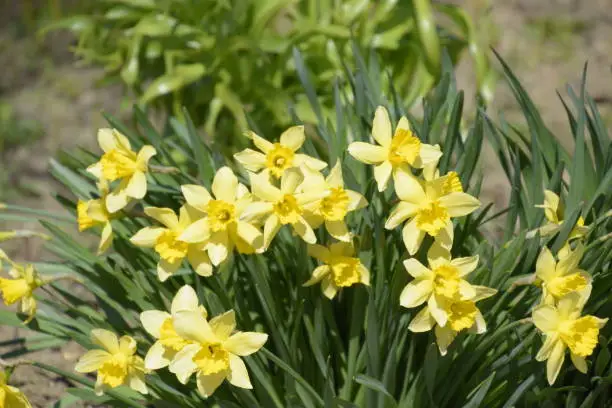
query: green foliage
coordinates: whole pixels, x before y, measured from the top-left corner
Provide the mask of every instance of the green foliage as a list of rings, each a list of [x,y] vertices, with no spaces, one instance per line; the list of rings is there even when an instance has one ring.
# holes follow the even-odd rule
[[[182,106],[187,106],[191,117],[197,127],[202,126],[222,147],[245,144],[240,136],[251,117],[265,134],[274,134],[293,121],[286,104],[305,122],[317,123],[322,109],[327,118],[333,112],[334,102],[330,91],[334,85],[334,79],[344,71],[346,61],[354,61],[352,37],[361,53],[377,52],[385,63],[380,72],[386,89],[390,83],[401,93],[403,106],[411,106],[440,79],[441,49],[447,48],[454,62],[467,47],[475,60],[477,79],[485,96],[490,97],[493,78],[485,53],[465,12],[456,6],[433,4],[428,0],[388,1],[355,0],[342,2],[327,0],[243,0],[239,1],[195,0],[143,1],[112,0],[92,2],[88,13],[71,17],[52,24],[46,29],[68,28],[80,36],[74,52],[85,61],[103,65],[110,80],[119,80],[133,90],[141,104],[158,106],[182,119]],[[300,61],[292,57],[295,48],[300,50],[304,63],[309,66],[313,89],[318,95],[319,111],[314,110],[300,83]],[[447,25],[437,26],[434,16],[437,11],[447,16]],[[343,92],[349,92],[348,83],[341,83]]]
[[[46,245],[61,259],[61,269],[46,263],[47,273],[69,271],[83,279],[96,301],[79,298],[59,284],[53,284],[57,296],[40,298],[41,310],[29,328],[61,340],[73,340],[90,349],[90,329],[100,327],[135,336],[142,356],[153,341],[139,324],[139,311],[165,308],[181,285],[191,284],[212,316],[233,308],[241,330],[256,330],[271,334],[265,349],[245,359],[255,390],[249,391],[223,385],[207,402],[210,406],[321,407],[605,407],[611,390],[610,324],[603,329],[586,377],[566,364],[554,388],[547,385],[544,364],[533,359],[542,342],[527,318],[539,299],[538,287],[512,285],[534,270],[536,258],[543,244],[558,249],[580,214],[591,227],[585,239],[587,250],[580,266],[593,275],[593,293],[585,311],[603,317],[612,316],[612,256],[610,208],[612,197],[612,152],[610,139],[592,100],[582,88],[578,97],[571,89],[567,115],[577,145],[573,153],[565,151],[544,124],[532,101],[506,65],[505,76],[523,110],[528,129],[526,134],[502,119],[496,123],[481,105],[463,134],[460,130],[464,93],[457,90],[448,58],[444,58],[440,82],[423,100],[423,119],[411,119],[415,132],[424,142],[442,145],[441,172],[456,169],[467,192],[478,195],[485,177],[478,164],[484,142],[490,141],[513,190],[507,208],[494,215],[490,205],[456,222],[453,256],[479,255],[481,261],[470,282],[498,288],[500,294],[479,304],[489,328],[484,335],[460,334],[444,357],[439,356],[430,333],[412,334],[407,326],[416,312],[400,308],[397,297],[409,278],[401,263],[406,256],[400,233],[383,229],[390,206],[390,194],[377,193],[370,168],[346,156],[346,145],[352,141],[368,141],[374,109],[381,104],[387,106],[393,120],[406,113],[400,90],[380,91],[382,73],[376,64],[367,68],[358,54],[355,71],[346,71],[347,88],[333,87],[333,111],[323,111],[305,64],[300,75],[312,109],[319,117],[316,127],[309,127],[307,152],[331,163],[342,162],[348,187],[365,195],[371,204],[350,217],[350,229],[358,235],[359,256],[372,273],[371,287],[346,288],[333,302],[321,296],[319,288],[302,287],[316,265],[307,255],[304,243],[283,230],[264,255],[235,255],[209,278],[198,277],[187,265],[162,285],[155,276],[156,257],[130,244],[129,238],[147,223],[133,215],[112,221],[116,232],[113,252],[102,258],[54,222],[42,222],[54,239]],[[164,165],[177,156],[180,174],[151,174],[149,192],[142,205],[179,207],[180,185],[198,180],[209,186],[216,168],[226,164],[240,171],[231,159],[216,155],[185,113],[186,123],[173,119],[161,134],[138,112],[139,132],[108,119],[136,145],[155,144]],[[164,402],[164,406],[199,407],[205,402],[195,392],[193,383],[183,386],[165,369],[148,376],[149,401]],[[87,198],[96,186],[84,169],[96,159],[93,153],[81,150],[52,163],[53,173],[76,197]],[[545,187],[567,196],[567,221],[556,236],[547,239],[528,232],[540,226],[544,215],[533,206],[542,202]],[[70,396],[99,403],[90,379],[67,372],[60,373],[85,388],[69,390]],[[141,400],[126,388],[118,388],[104,396],[104,402],[125,406],[142,406]],[[22,327],[12,313],[0,312],[0,323]],[[57,196],[71,213],[75,206],[74,196]],[[494,232],[503,213],[507,222],[503,236]],[[424,247],[416,256],[424,259]]]

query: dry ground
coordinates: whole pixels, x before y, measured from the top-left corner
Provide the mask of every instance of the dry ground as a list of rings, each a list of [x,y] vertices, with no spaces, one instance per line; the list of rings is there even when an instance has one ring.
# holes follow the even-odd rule
[[[471,9],[472,14],[481,18],[478,25],[490,24],[488,32],[499,51],[513,68],[541,110],[545,121],[566,145],[572,146],[564,113],[555,92],[563,92],[566,82],[577,85],[585,60],[589,61],[588,89],[599,102],[608,123],[612,123],[612,42],[612,8],[610,0],[492,0],[487,13],[486,1],[476,0],[456,1]],[[100,71],[74,67],[72,62],[57,63],[66,59],[52,56],[63,53],[58,46],[51,50],[51,57],[41,58],[27,41],[15,43],[0,35],[0,99],[8,102],[21,117],[36,119],[45,131],[41,142],[19,148],[0,161],[0,174],[12,173],[16,183],[27,184],[40,193],[40,197],[20,197],[20,204],[52,210],[58,208],[49,194],[57,188],[45,173],[48,159],[59,149],[82,145],[92,146],[95,141],[95,132],[104,122],[100,112],[105,111],[121,115],[121,94],[118,88],[97,88],[95,84],[100,75]],[[28,367],[18,369],[13,377],[15,384],[27,393],[36,407],[51,406],[66,385],[63,381]],[[485,161],[486,174],[485,201],[505,202],[508,194],[506,182],[493,162]],[[500,82],[496,91],[494,109],[501,110],[508,119],[520,117],[507,86]],[[38,354],[34,356],[71,370],[78,348],[70,347]],[[458,81],[460,86],[473,93],[473,77],[470,65],[468,61],[459,67]],[[0,341],[11,339],[18,333],[13,329],[0,327]],[[36,242],[27,245],[29,257],[41,257],[41,248]],[[7,191],[0,191],[0,197],[7,195]],[[26,226],[34,229],[36,222]]]

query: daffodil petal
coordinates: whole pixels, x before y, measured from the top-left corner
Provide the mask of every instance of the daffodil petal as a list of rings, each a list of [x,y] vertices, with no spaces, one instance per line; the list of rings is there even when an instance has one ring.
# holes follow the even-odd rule
[[[230,335],[234,330],[236,326],[235,314],[234,310],[230,310],[211,319],[209,323],[211,328],[218,339],[222,342],[226,341]]]
[[[173,262],[170,262],[164,259],[160,259],[157,265],[157,271],[158,279],[162,282],[166,281],[170,277],[179,269],[182,263],[183,259],[178,259]]]
[[[299,217],[297,222],[293,223],[292,226],[295,232],[306,242],[313,245],[316,241],[316,237],[313,230],[303,217]]]
[[[354,211],[359,209],[364,208],[369,204],[363,195],[357,192],[350,190],[345,190],[345,192],[349,198],[349,202],[347,210],[349,211]]]
[[[433,286],[432,281],[428,279],[420,280],[417,279],[409,283],[403,290],[400,295],[400,305],[407,308],[413,308],[425,303],[432,294]]]
[[[459,271],[459,275],[462,277],[467,275],[476,269],[479,261],[479,257],[477,256],[457,258],[451,260],[450,264],[455,267]]]
[[[207,241],[211,236],[208,219],[207,218],[203,218],[196,221],[183,230],[183,232],[178,236],[178,240],[189,243],[201,243]]]
[[[274,144],[270,142],[251,131],[250,131],[246,133],[247,137],[249,137],[257,148],[264,153],[267,153],[274,148]]]
[[[254,150],[248,148],[234,154],[235,160],[239,162],[246,170],[253,172],[258,172],[266,166],[266,156],[263,154]]]
[[[419,279],[423,279],[432,277],[433,273],[431,270],[426,267],[419,261],[415,258],[409,258],[404,261],[403,264],[407,272],[414,278]]]
[[[432,317],[427,306],[425,306],[411,321],[409,325],[409,330],[416,333],[425,332],[430,330],[435,326],[435,321]]]
[[[185,339],[194,341],[203,344],[210,343],[217,344],[219,341],[208,321],[202,315],[199,311],[189,310],[180,310],[173,314],[173,324],[177,334]]]
[[[130,177],[125,190],[126,196],[136,199],[142,199],[146,195],[147,187],[147,181],[145,173],[141,171],[137,171]]]
[[[418,168],[422,168],[428,165],[437,163],[442,155],[439,145],[432,145],[421,143],[420,148],[419,154],[413,164],[413,167]]]
[[[229,337],[224,344],[225,349],[231,353],[240,356],[247,356],[252,354],[261,349],[268,339],[268,335],[264,333],[252,332],[237,332]]]
[[[342,165],[340,160],[337,160],[335,165],[331,169],[329,174],[325,180],[325,181],[330,187],[343,188],[344,184],[342,172]],[[321,174],[318,171],[317,174]]]
[[[165,347],[161,342],[157,341],[151,347],[148,351],[146,355],[144,360],[145,368],[148,370],[156,370],[161,369],[168,366],[173,359],[177,354],[171,349]]]
[[[185,199],[188,204],[197,209],[201,211],[206,211],[206,208],[209,202],[212,198],[210,194],[206,188],[202,186],[191,184],[187,185],[182,185],[181,190]]]
[[[456,217],[464,216],[471,213],[480,207],[480,201],[476,198],[466,193],[460,192],[451,192],[450,194],[440,197],[439,201],[442,206],[447,209],[449,216]]]
[[[282,133],[280,137],[280,144],[290,149],[295,152],[303,145],[305,138],[304,126],[300,125],[301,126],[294,126],[289,128]]]
[[[357,160],[367,164],[378,164],[386,160],[387,156],[387,151],[384,147],[362,142],[352,142],[348,147],[348,153]]]
[[[400,201],[392,210],[385,224],[385,228],[389,230],[394,229],[402,223],[407,219],[415,215],[418,209],[418,205],[404,201]]]
[[[111,213],[114,213],[126,207],[129,201],[129,199],[124,189],[117,190],[119,191],[109,193],[106,198],[106,202],[105,202],[107,210]]]
[[[180,383],[186,384],[191,376],[197,369],[197,365],[193,362],[193,358],[197,352],[201,349],[201,346],[197,344],[191,344],[186,346],[175,355],[174,359],[170,362],[169,369],[170,372],[176,375]]]
[[[113,332],[103,329],[93,329],[91,332],[91,339],[93,343],[103,348],[111,354],[115,354],[119,352],[119,342],[117,336]]]
[[[156,243],[161,234],[166,230],[165,228],[155,227],[145,227],[138,231],[135,235],[130,238],[130,242],[135,245],[141,247],[153,247]]]
[[[419,249],[423,239],[425,235],[425,233],[417,228],[416,220],[413,219],[406,224],[403,229],[402,232],[403,241],[410,255],[414,255]]]
[[[260,247],[263,243],[263,234],[255,227],[249,223],[242,221],[238,221],[236,224],[236,232],[238,236],[251,246],[256,247],[254,248]]]
[[[132,337],[126,335],[119,337],[119,349],[122,354],[130,356],[134,354],[135,354],[136,350],[137,343],[136,342]]]
[[[160,331],[161,327],[166,320],[172,317],[167,312],[156,310],[148,310],[150,311],[145,311],[140,314],[140,319],[144,329],[151,335],[156,338],[160,338]]]
[[[330,235],[338,240],[346,242],[351,242],[352,236],[346,224],[343,220],[335,221],[326,220],[325,222],[326,228]]]
[[[498,291],[495,289],[484,286],[476,285],[471,285],[475,292],[474,296],[471,300],[475,302],[488,298],[495,295]]]
[[[169,208],[151,207],[146,207],[144,210],[145,214],[154,219],[165,226],[170,229],[175,229],[179,226],[179,221],[177,216],[173,210]]]
[[[542,332],[547,333],[555,330],[558,324],[559,320],[559,313],[554,307],[545,305],[536,308],[532,313],[533,321],[536,327]]]
[[[553,277],[556,273],[556,263],[553,255],[549,249],[544,245],[541,251],[536,262],[536,276],[545,281],[547,281]]]
[[[543,361],[547,360],[550,356],[557,342],[561,341],[557,334],[551,334],[547,335],[542,346],[535,357],[536,361]]]
[[[428,306],[430,313],[440,327],[442,327],[446,325],[448,321],[448,315],[446,311],[438,303],[437,297],[435,295],[429,297],[428,302]]]
[[[284,194],[290,194],[294,193],[297,188],[303,181],[304,177],[301,171],[297,168],[290,168],[285,171],[281,179],[280,191]]]
[[[107,222],[102,230],[101,237],[99,244],[98,250],[98,254],[102,254],[112,245],[113,239],[113,231],[111,223]]]
[[[229,365],[230,371],[227,377],[228,381],[233,385],[240,388],[247,389],[251,389],[253,388],[249,378],[248,372],[244,363],[241,358],[235,355],[230,354],[229,361]]]
[[[208,375],[198,372],[196,381],[198,392],[205,398],[210,397],[214,392],[221,384],[226,377],[227,373],[224,371],[222,372]]]
[[[74,368],[76,372],[83,373],[87,373],[95,371],[99,369],[105,361],[112,357],[107,351],[103,350],[95,349],[97,350],[91,350],[85,353],[79,360]]]
[[[150,145],[144,145],[140,150],[137,155],[137,163],[141,165],[142,167],[147,168],[149,162],[151,158],[157,154],[157,153],[154,147]]]
[[[295,154],[294,158],[294,162],[296,166],[301,168],[305,166],[311,169],[319,171],[327,167],[327,163],[321,160],[315,158],[311,156],[304,154]]]
[[[314,285],[318,283],[331,272],[329,265],[321,265],[313,270],[311,278],[302,285],[306,287]]]
[[[380,192],[385,191],[387,187],[393,171],[393,165],[388,161],[386,160],[379,164],[374,167],[374,177],[377,183],[379,193]]]
[[[105,152],[108,152],[118,147],[116,141],[114,134],[113,129],[107,128],[102,128],[98,130],[97,137],[100,148]]]
[[[140,393],[145,395],[148,393],[148,389],[146,385],[144,373],[141,371],[134,371],[129,374],[126,379],[127,385],[132,389]]]
[[[441,355],[444,356],[447,354],[448,348],[452,343],[456,335],[450,327],[444,327],[436,326],[434,331],[436,339],[437,344]]]
[[[265,175],[259,175],[251,174],[251,184],[252,192],[255,196],[264,201],[275,202],[281,199],[283,195],[279,189],[275,187],[270,183],[269,178]]]
[[[333,281],[329,275],[326,275],[323,280],[322,278],[321,284],[321,288],[324,295],[326,297],[329,299],[333,299],[337,293],[338,289],[334,284]]]
[[[418,179],[406,170],[402,169],[397,169],[393,174],[396,193],[401,200],[419,206],[423,205],[427,200],[424,190]]]
[[[188,285],[183,285],[177,292],[172,301],[171,308],[171,313],[174,314],[180,311],[189,310],[199,310],[199,300],[197,294],[193,288]]]
[[[244,221],[249,222],[255,221],[271,213],[273,209],[273,204],[269,202],[257,201],[248,205],[244,210],[240,216],[240,220]]]
[[[565,350],[566,346],[561,340],[555,344],[547,361],[547,380],[551,386],[556,380],[563,364],[565,357]]]
[[[279,219],[276,215],[271,215],[266,221],[264,225],[264,240],[263,249],[267,249],[271,242],[278,232],[282,225]]]
[[[572,362],[576,368],[576,369],[582,373],[586,374],[588,370],[588,367],[585,358],[570,352],[570,357]]]
[[[308,245],[308,255],[315,258],[324,263],[325,263],[329,262],[330,258],[330,251],[324,246],[316,244],[311,244],[313,245]]]
[[[382,146],[387,146],[391,144],[392,136],[392,126],[387,110],[382,106],[380,106],[376,109],[372,127],[372,135],[375,140]]]
[[[237,178],[229,167],[225,166],[217,171],[214,177],[212,185],[212,191],[216,199],[231,203],[235,202],[236,196],[236,192],[238,184],[238,180]]]

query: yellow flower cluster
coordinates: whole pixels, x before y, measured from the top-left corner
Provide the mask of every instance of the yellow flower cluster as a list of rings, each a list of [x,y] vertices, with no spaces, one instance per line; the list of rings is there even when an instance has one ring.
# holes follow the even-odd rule
[[[588,369],[585,358],[592,354],[598,342],[599,331],[606,323],[608,319],[603,319],[590,315],[581,316],[582,310],[589,298],[592,288],[592,277],[586,272],[578,267],[585,250],[581,240],[589,229],[584,226],[584,220],[580,217],[570,234],[566,243],[559,251],[556,258],[545,245],[537,259],[535,275],[536,283],[543,290],[540,305],[534,309],[532,315],[534,324],[545,337],[544,343],[536,356],[537,361],[547,361],[547,381],[552,385],[556,380],[564,361],[567,349],[569,349],[571,361],[580,372],[586,373]],[[548,224],[539,229],[542,236],[557,233],[564,221],[564,210],[559,196],[551,191],[545,190],[545,204],[536,206],[544,209]],[[576,242],[572,250],[572,240]]]
[[[5,304],[10,305],[20,301],[21,303],[20,308],[21,312],[27,315],[25,323],[33,319],[37,310],[37,304],[33,294],[34,291],[45,283],[39,275],[33,265],[29,264],[24,266],[17,263],[11,260],[4,251],[0,249],[0,270],[2,270],[2,265],[3,261],[8,263],[11,267],[9,273],[10,278],[4,278],[0,277],[0,290]]]
[[[4,371],[0,371],[0,408],[32,408],[32,406],[25,395],[21,391],[15,387],[11,386],[7,384],[7,375]]]
[[[236,251],[242,254],[264,253],[281,228],[286,225],[308,245],[308,253],[320,262],[304,286],[320,284],[324,296],[332,300],[341,289],[360,283],[369,286],[371,274],[359,258],[345,217],[352,212],[366,207],[368,203],[362,195],[345,187],[341,163],[337,162],[326,175],[321,173],[326,163],[299,152],[305,140],[304,127],[296,126],[284,132],[277,143],[271,143],[252,132],[246,133],[259,151],[247,149],[233,156],[248,171],[251,189],[241,183],[229,167],[220,168],[215,175],[210,190],[198,185],[181,186],[185,202],[177,214],[170,208],[146,207],[143,212],[160,225],[142,228],[131,239],[132,244],[153,249],[159,256],[157,271],[160,282],[169,279],[186,260],[198,275],[209,276]],[[374,174],[381,192],[393,178],[399,202],[391,212],[385,226],[390,230],[405,222],[403,239],[409,254],[415,255],[427,234],[435,239],[429,251],[429,269],[414,259],[404,261],[408,272],[415,278],[402,292],[400,303],[409,308],[428,303],[409,326],[417,333],[434,328],[440,351],[444,354],[457,333],[465,329],[481,333],[486,330],[484,319],[474,303],[496,293],[493,289],[469,284],[464,277],[477,267],[478,257],[450,259],[453,240],[452,218],[472,213],[481,203],[463,191],[458,175],[454,171],[440,177],[436,168],[442,153],[439,147],[425,144],[411,133],[406,117],[401,119],[394,135],[387,111],[380,106],[376,112],[372,133],[379,146],[356,142],[349,145],[348,152],[358,160],[375,165]],[[135,355],[135,342],[127,335],[118,340],[114,334],[101,329],[92,331],[92,341],[104,349],[88,351],[77,365],[77,372],[98,371],[97,391],[126,384],[140,392],[146,392],[144,373],[167,367],[184,385],[195,374],[198,391],[206,398],[225,380],[236,387],[251,388],[249,376],[241,357],[257,352],[267,340],[267,334],[235,331],[236,323],[233,310],[210,319],[192,287],[184,286],[176,293],[169,311],[152,310],[141,313],[141,324],[156,341],[143,359]],[[132,152],[127,138],[115,130],[101,130],[98,136],[104,154],[99,162],[89,168],[102,186],[100,199],[78,204],[80,230],[104,224],[101,251],[108,247],[112,233],[110,221],[118,211],[145,195],[147,164],[154,151],[146,145],[138,154]],[[323,227],[334,241],[327,246],[318,244],[315,230]],[[116,181],[120,183],[112,191],[107,183]]]

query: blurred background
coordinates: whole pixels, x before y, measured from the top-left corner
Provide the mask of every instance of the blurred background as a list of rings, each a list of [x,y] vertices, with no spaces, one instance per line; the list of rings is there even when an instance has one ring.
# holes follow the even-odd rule
[[[298,117],[305,121],[316,121],[315,112],[308,111],[305,96],[297,87],[294,45],[299,48],[306,64],[313,70],[315,90],[331,96],[333,86],[343,87],[335,76],[352,57],[352,45],[378,58],[369,59],[389,68],[390,79],[418,116],[419,99],[436,80],[436,49],[445,48],[456,67],[458,87],[467,91],[466,104],[474,110],[476,96],[486,100],[493,114],[502,114],[511,122],[520,113],[488,47],[494,47],[515,72],[538,106],[548,127],[570,148],[572,144],[563,108],[556,93],[565,94],[565,84],[578,85],[585,61],[589,63],[587,88],[599,106],[608,125],[612,125],[612,9],[611,0],[573,0],[355,1],[328,1],[325,9],[312,7],[313,1],[246,0],[242,1],[110,0],[0,0],[0,201],[49,210],[59,209],[52,195],[58,187],[47,173],[48,160],[62,150],[82,146],[95,149],[97,129],[107,124],[102,112],[132,124],[134,103],[140,105],[160,128],[171,127],[170,119],[183,120],[181,107],[186,105],[193,120],[219,151],[228,153],[242,146],[240,131],[251,124],[260,124],[268,138]],[[62,382],[25,369],[14,379],[36,406],[46,406],[61,393]],[[482,201],[504,203],[509,193],[504,175],[483,155],[487,173]],[[17,259],[37,259],[41,245],[35,240],[6,246]],[[12,228],[37,229],[36,223],[0,221],[0,231]],[[70,347],[46,357],[72,364]],[[9,339],[15,334],[0,327],[0,341]],[[428,36],[427,22],[435,21],[433,37]],[[328,100],[322,100],[322,109],[328,109]],[[357,45],[347,40],[353,35]]]

